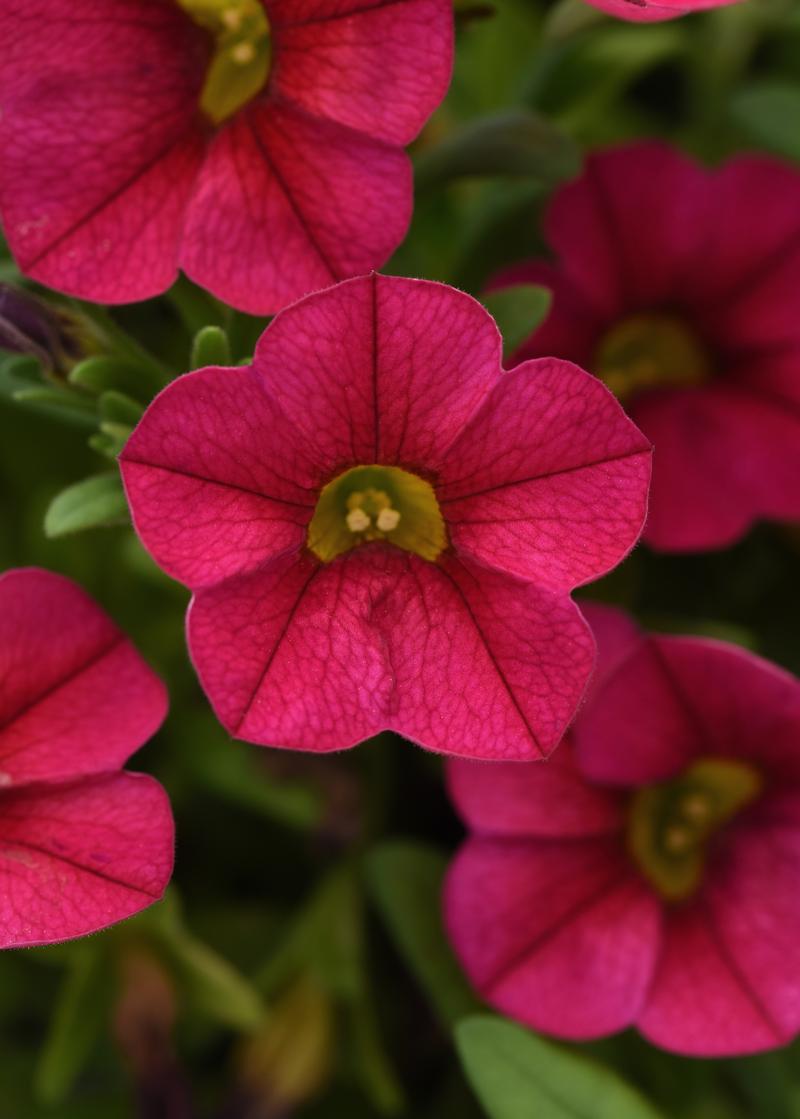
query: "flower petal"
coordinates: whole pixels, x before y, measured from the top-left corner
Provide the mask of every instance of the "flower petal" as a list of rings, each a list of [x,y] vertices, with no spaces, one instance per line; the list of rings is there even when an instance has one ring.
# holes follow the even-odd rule
[[[408,557],[408,577],[392,582],[382,627],[395,680],[391,728],[434,751],[466,757],[509,761],[532,760],[549,754],[559,743],[584,691],[594,658],[594,644],[580,613],[568,597],[516,581],[447,556],[434,565]]]
[[[732,448],[723,410],[716,407],[718,393],[710,388],[691,391],[666,391],[644,395],[632,404],[631,414],[653,442],[655,450],[650,507],[643,537],[654,549],[673,552],[700,551],[727,546],[742,536],[753,519],[754,512],[735,484],[737,448]]]
[[[381,544],[365,546],[322,567],[306,554],[282,557],[254,573],[199,591],[190,611],[189,640],[195,666],[220,720],[236,736],[265,744],[321,751],[345,748],[383,729],[393,729],[432,750],[465,756],[528,759],[549,752],[558,742],[577,705],[591,667],[594,646],[576,607],[567,599],[450,561],[435,565]]]
[[[195,588],[257,567],[271,557],[301,546],[314,509],[316,494],[325,479],[311,462],[255,369],[208,368],[176,379],[157,397],[125,446],[119,461],[138,534],[155,559],[169,574]]]
[[[661,142],[649,141],[598,152],[589,157],[582,177],[557,192],[546,217],[546,237],[559,259],[560,267],[592,306],[611,321],[624,313],[672,299],[699,259],[703,245],[698,243],[697,230],[707,227],[712,202],[707,173],[687,157]]]
[[[208,54],[207,40],[176,5],[147,3],[142,0],[76,0],[67,13],[53,0],[32,0],[24,5],[5,5],[0,21],[6,76],[0,78],[0,209],[8,242],[23,271],[42,282],[81,297],[106,302],[127,302],[159,293],[174,280],[185,208],[206,144],[196,108]]]
[[[565,738],[550,759],[536,764],[493,763],[489,765],[460,759],[449,761],[446,771],[448,792],[462,818],[471,830],[486,836],[575,837],[602,835],[621,830],[624,825],[624,815],[618,798],[608,791],[588,784],[576,765],[571,743]]]
[[[726,942],[715,917],[706,905],[697,902],[668,911],[664,934],[664,946],[647,1004],[637,1023],[644,1036],[656,1045],[682,1054],[699,1057],[711,1057],[750,1053],[778,1047],[789,1039],[767,1008],[756,988],[742,971]]]
[[[403,150],[310,114],[290,104],[269,101],[250,105],[219,132],[212,144],[194,189],[179,259],[187,275],[225,301],[254,314],[273,313],[308,292],[383,264],[404,237],[412,211],[411,165]]]
[[[118,768],[159,727],[166,713],[167,701],[164,686],[109,617],[75,584],[53,573],[36,569],[19,569],[0,576],[0,678],[4,679],[0,714],[0,786],[36,781],[61,779]]]
[[[707,749],[704,731],[678,682],[673,676],[664,649],[670,639],[644,635],[626,654],[619,656],[613,669],[609,667],[592,687],[572,730],[579,766],[593,781],[624,787],[632,787],[670,777],[681,770],[693,757]]]
[[[439,283],[373,275],[342,284],[285,310],[268,328],[256,349],[255,364],[299,439],[310,446],[332,475],[358,463],[396,464],[425,474],[435,469],[449,446],[500,377],[501,340],[491,317],[473,298]]]
[[[520,365],[501,379],[482,409],[451,448],[436,488],[454,548],[488,565],[553,589],[567,589],[600,576],[617,564],[635,544],[645,519],[651,455],[651,445],[626,416],[612,394],[597,380],[571,364],[555,359],[542,359]]]
[[[88,778],[77,782],[0,791],[0,948],[45,944],[91,933],[130,916],[161,898],[172,871],[174,845],[173,822],[168,800],[161,786],[147,775],[120,773]]]
[[[374,137],[404,145],[413,139],[445,94],[451,77],[453,44],[453,15],[450,0],[400,0],[366,3],[361,0],[329,0],[313,4],[271,0],[268,6],[274,45],[271,90],[319,116],[329,118]]]
[[[585,841],[505,840],[477,838],[465,843],[451,867],[445,884],[444,913],[449,936],[474,985],[494,1007],[533,1028],[572,1039],[587,1039],[620,1029],[635,1021],[647,992],[659,946],[661,906],[652,893],[629,868],[618,840],[593,838]]]

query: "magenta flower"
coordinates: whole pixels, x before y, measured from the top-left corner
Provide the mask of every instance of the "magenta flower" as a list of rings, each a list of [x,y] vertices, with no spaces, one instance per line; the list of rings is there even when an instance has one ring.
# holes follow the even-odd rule
[[[654,0],[593,0],[587,1],[595,7],[624,20],[638,22],[649,22],[669,20],[692,13],[733,3],[738,0]]]
[[[350,0],[27,0],[0,5],[0,209],[7,239],[23,271],[43,283],[78,296],[107,303],[140,300],[163,292],[175,279],[178,267],[226,302],[252,313],[271,313],[306,292],[381,265],[403,239],[412,209],[411,168],[404,150],[445,94],[451,74],[452,0],[395,0],[391,3]]]
[[[548,752],[558,741],[583,691],[593,660],[593,640],[568,591],[612,568],[635,542],[645,514],[651,447],[600,383],[569,363],[547,359],[501,370],[501,339],[489,314],[470,297],[441,284],[372,275],[334,286],[283,311],[259,341],[252,368],[199,370],[176,380],[154,400],[122,453],[122,471],[138,534],[160,566],[195,591],[187,632],[195,668],[221,722],[235,736],[265,744],[318,751],[348,747],[386,728],[395,730],[433,750],[489,758],[532,758]]]
[[[796,309],[800,284],[800,173],[766,157],[739,157],[718,170],[706,170],[661,143],[641,143],[591,156],[583,176],[557,193],[546,220],[546,235],[557,257],[556,264],[533,263],[510,270],[500,282],[543,282],[555,291],[551,315],[519,353],[523,358],[549,353],[575,361],[597,374],[619,395],[634,420],[655,444],[655,466],[645,541],[661,550],[690,551],[721,547],[738,539],[756,518],[800,520],[800,318]]]
[[[595,1038],[634,1024],[651,1042],[687,1055],[716,1056],[764,1050],[788,1042],[800,1027],[800,681],[741,648],[702,638],[645,636],[618,611],[595,607],[586,611],[600,646],[597,676],[571,735],[548,764],[523,766],[450,763],[449,780],[452,797],[473,833],[451,866],[445,892],[446,920],[452,942],[474,984],[492,1005],[538,1030],[573,1039]]]
[[[170,877],[173,860],[173,821],[163,787],[147,775],[119,771],[124,762],[161,724],[168,706],[163,685],[109,618],[79,587],[62,577],[40,569],[17,569],[0,576],[0,911],[0,947],[44,944],[88,934],[136,913],[160,898]]]

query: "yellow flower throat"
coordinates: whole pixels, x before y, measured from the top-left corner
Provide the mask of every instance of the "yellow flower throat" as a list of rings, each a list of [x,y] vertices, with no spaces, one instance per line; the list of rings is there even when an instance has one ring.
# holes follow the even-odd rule
[[[425,480],[400,468],[375,464],[353,468],[336,477],[322,489],[308,531],[308,547],[324,563],[366,542],[381,540],[431,561],[435,560],[447,545],[446,529],[432,486]]]
[[[705,758],[697,761],[676,779],[641,788],[632,797],[629,812],[628,847],[640,870],[661,895],[669,900],[678,901],[691,896],[701,883],[707,857],[707,847],[714,834],[757,797],[761,791],[763,782],[760,774],[746,763],[731,758]]]
[[[199,25],[210,33],[215,43],[215,50],[207,74],[201,98],[201,108],[214,124],[219,124],[233,115],[256,96],[265,86],[269,75],[271,56],[270,30],[262,0],[177,0],[178,5]]]

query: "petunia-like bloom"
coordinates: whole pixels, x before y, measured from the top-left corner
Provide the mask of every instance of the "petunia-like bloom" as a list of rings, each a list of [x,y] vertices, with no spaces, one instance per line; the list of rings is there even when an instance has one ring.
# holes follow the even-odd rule
[[[112,621],[78,586],[63,577],[40,569],[15,569],[0,577],[0,948],[44,944],[87,934],[134,914],[160,898],[171,875],[173,860],[173,824],[169,803],[162,787],[148,775],[119,771],[126,759],[162,724],[167,704],[163,685]]]
[[[7,240],[22,270],[42,283],[83,298],[112,304],[156,296],[173,282],[179,268],[224,301],[251,313],[271,313],[307,292],[381,265],[403,239],[412,209],[411,167],[404,150],[445,95],[452,67],[452,0],[122,0],[0,0],[0,210]]]
[[[689,14],[737,2],[737,0],[654,0],[593,0],[586,0],[594,7],[625,20],[637,22],[651,22],[668,20]]]
[[[800,287],[800,172],[767,157],[738,157],[716,171],[705,169],[663,144],[647,142],[592,155],[581,178],[558,192],[547,213],[545,231],[556,262],[523,264],[506,273],[500,282],[541,282],[552,288],[555,297],[549,318],[518,353],[522,358],[551,353],[577,362],[604,380],[655,446],[654,474],[645,540],[656,549],[690,551],[726,546],[741,536],[756,518],[800,520],[800,318],[796,296]]]
[[[450,937],[472,981],[490,1003],[535,1029],[570,1039],[591,1039],[634,1025],[653,1043],[690,1056],[719,1056],[753,1052],[785,1044],[800,1030],[800,682],[783,670],[738,647],[702,638],[644,635],[624,614],[597,607],[586,610],[599,644],[598,676],[568,738],[547,764],[521,766],[450,762],[448,777],[452,797],[472,832],[451,866],[445,892],[445,915]]]
[[[261,337],[251,368],[197,370],[174,381],[152,403],[120,456],[123,476],[137,532],[159,565],[194,591],[187,632],[193,661],[218,716],[232,735],[259,743],[317,751],[348,747],[384,729],[392,729],[433,750],[490,758],[534,758],[555,746],[583,691],[593,660],[593,640],[568,590],[612,568],[635,543],[646,511],[651,448],[602,384],[568,362],[547,359],[501,370],[501,340],[493,320],[476,300],[445,285],[372,274],[310,296],[279,314]]]

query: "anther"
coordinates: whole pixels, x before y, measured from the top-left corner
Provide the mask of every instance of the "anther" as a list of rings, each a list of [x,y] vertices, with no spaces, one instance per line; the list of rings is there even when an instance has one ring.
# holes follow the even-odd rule
[[[349,511],[345,519],[349,530],[354,533],[359,533],[364,531],[370,526],[371,522],[370,517],[360,508],[354,508]]]
[[[393,531],[397,526],[401,518],[401,514],[398,510],[391,508],[382,508],[378,514],[376,521],[376,525],[379,530],[386,533]]]

